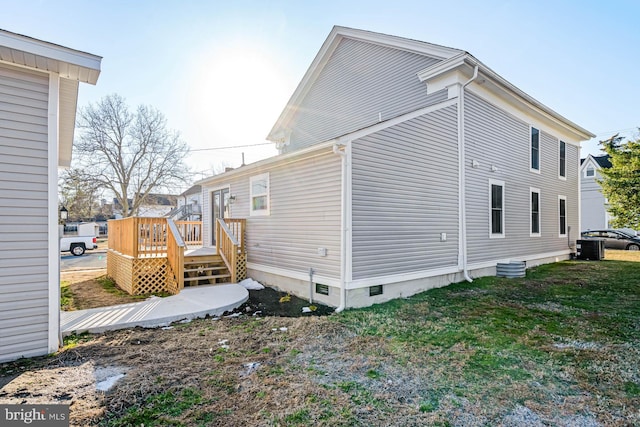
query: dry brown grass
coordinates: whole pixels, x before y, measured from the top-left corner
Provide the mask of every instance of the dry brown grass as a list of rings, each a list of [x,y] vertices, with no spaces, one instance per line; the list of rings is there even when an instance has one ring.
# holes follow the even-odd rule
[[[640,251],[615,250],[611,249],[605,249],[605,260],[627,261],[634,262],[640,262]]]

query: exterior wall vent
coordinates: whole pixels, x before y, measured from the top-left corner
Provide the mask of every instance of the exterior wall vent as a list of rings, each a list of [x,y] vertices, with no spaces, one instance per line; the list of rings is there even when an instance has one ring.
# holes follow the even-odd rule
[[[496,276],[499,277],[514,278],[525,277],[526,273],[526,262],[511,262],[509,263],[498,263],[496,269]]]
[[[324,295],[329,295],[329,286],[324,284],[316,283],[315,287],[316,293]]]

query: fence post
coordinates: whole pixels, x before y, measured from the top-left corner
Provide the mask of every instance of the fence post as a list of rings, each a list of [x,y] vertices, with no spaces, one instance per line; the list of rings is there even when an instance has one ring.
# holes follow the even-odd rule
[[[136,217],[132,217],[132,221],[133,245],[133,258],[138,258],[139,250],[139,225],[138,218]]]

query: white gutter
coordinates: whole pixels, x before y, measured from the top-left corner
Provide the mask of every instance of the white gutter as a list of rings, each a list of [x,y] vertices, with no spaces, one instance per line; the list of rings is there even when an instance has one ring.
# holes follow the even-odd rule
[[[477,78],[479,68],[476,64],[472,77],[460,87],[458,110],[458,124],[459,128],[458,135],[459,158],[460,162],[459,168],[460,178],[460,214],[461,228],[460,226],[461,235],[459,240],[462,250],[462,270],[465,280],[472,283],[472,278],[469,276],[467,262],[467,235],[466,212],[466,181],[465,140],[464,103],[464,98],[465,88]]]
[[[344,145],[335,143],[333,146],[333,152],[341,157],[342,166],[341,181],[341,213],[340,246],[341,259],[340,264],[340,304],[335,310],[335,312],[341,312],[345,309],[346,305],[347,257],[347,218],[347,189],[348,181],[346,176],[348,168],[347,153],[341,149],[347,149]]]

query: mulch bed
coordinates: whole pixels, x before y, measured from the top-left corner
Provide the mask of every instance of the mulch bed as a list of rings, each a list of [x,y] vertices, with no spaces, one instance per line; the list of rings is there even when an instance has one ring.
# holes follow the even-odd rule
[[[314,302],[312,305],[306,300],[297,297],[268,287],[262,290],[249,290],[249,300],[241,306],[237,308],[234,312],[239,313],[264,316],[291,317],[325,316],[334,312],[334,308]],[[309,313],[303,313],[303,307],[310,307],[315,306],[315,310]]]

